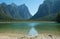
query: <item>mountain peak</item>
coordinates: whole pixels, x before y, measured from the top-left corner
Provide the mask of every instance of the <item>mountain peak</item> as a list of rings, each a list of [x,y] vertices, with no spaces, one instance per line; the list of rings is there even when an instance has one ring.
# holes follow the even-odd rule
[[[3,2],[2,4],[7,4]]]
[[[3,2],[1,5],[5,5],[7,4]]]
[[[21,7],[28,7],[24,4],[23,4],[21,5],[19,6]]]
[[[31,15],[29,11],[28,8],[25,4],[21,4],[23,5],[18,6],[19,11],[20,9],[19,13],[21,13],[22,18],[27,19],[28,19],[32,16]],[[23,13],[23,14],[22,15],[22,13]]]
[[[2,10],[2,11],[0,11],[1,13],[3,13],[5,16],[10,17],[11,19],[16,19],[16,20],[27,20],[27,19],[30,19],[31,15],[30,12],[29,12],[28,7],[25,4],[22,4],[23,5],[17,6],[15,3],[12,3],[8,5],[7,4],[3,3],[1,5],[2,8],[0,8],[0,10]],[[2,12],[2,11],[4,11]],[[4,12],[4,13],[3,12]]]
[[[38,10],[37,13],[30,19],[39,20],[45,20],[43,21],[48,20],[55,20],[56,16],[56,14],[60,11],[60,7],[59,3],[60,5],[60,0],[45,0],[42,5],[40,5]]]
[[[22,4],[22,6],[27,6],[24,4]]]
[[[16,6],[16,4],[15,3],[11,3],[11,6]]]

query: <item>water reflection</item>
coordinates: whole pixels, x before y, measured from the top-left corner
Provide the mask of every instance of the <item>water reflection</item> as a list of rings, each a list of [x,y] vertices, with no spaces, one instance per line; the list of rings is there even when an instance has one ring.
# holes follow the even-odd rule
[[[27,33],[29,36],[30,34],[33,35],[33,33],[35,34],[36,32],[37,34],[40,33],[40,34],[44,32],[49,32],[49,33],[52,32],[53,33],[54,32],[60,33],[60,24],[57,23],[52,23],[52,22],[17,22],[17,23],[0,23],[0,32],[14,32],[14,33],[17,32],[20,33],[20,32]],[[38,32],[37,31],[38,31]],[[32,34],[31,33],[32,33]]]
[[[39,24],[37,23],[31,23],[29,24],[32,28],[32,26],[37,26]]]
[[[28,37],[34,37],[38,35],[38,33],[33,26],[32,27],[29,32]]]

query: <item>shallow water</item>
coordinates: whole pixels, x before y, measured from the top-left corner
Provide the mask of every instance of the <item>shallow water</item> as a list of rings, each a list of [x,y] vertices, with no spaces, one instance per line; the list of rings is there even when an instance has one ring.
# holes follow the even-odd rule
[[[29,31],[33,25],[34,27],[37,31],[39,33],[43,33],[48,32],[52,33],[50,32],[60,33],[60,24],[59,23],[49,22],[18,22],[14,23],[0,23],[0,33],[25,33],[25,34],[29,33]]]
[[[38,36],[38,34],[37,30],[33,27],[32,27],[29,32],[28,35],[28,37],[33,37]]]

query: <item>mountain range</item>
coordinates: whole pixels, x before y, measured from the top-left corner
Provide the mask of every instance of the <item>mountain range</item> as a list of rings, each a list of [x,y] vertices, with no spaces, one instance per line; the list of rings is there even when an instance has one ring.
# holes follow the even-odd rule
[[[45,20],[43,21],[47,20],[48,21],[53,20],[54,21],[55,20],[58,13],[59,11],[60,13],[60,0],[46,0],[43,2],[44,3],[40,5],[38,10],[36,14],[30,19],[35,20]]]
[[[2,19],[6,20],[4,19],[9,20],[9,19],[12,20],[10,19],[21,20],[34,20],[47,21],[55,21],[57,16],[58,12],[60,12],[60,0],[46,0],[39,6],[38,10],[34,16],[31,15],[28,8],[25,4],[19,5],[19,6],[13,3],[8,5],[4,3],[0,4],[0,20]]]
[[[4,3],[0,4],[0,19],[10,19],[21,20],[25,20],[30,19],[32,15],[30,13],[27,6],[25,4],[19,5],[19,6],[13,3],[8,5]]]

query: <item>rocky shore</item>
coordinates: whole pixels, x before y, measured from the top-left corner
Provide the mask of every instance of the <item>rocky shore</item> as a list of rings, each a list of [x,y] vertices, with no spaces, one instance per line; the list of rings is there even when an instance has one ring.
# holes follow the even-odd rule
[[[9,33],[10,34],[5,33],[7,34],[1,33],[0,35],[0,39],[60,39],[60,35],[56,34],[52,34],[46,33],[39,34],[38,36],[32,37],[28,37],[28,35],[26,34],[15,34]]]

